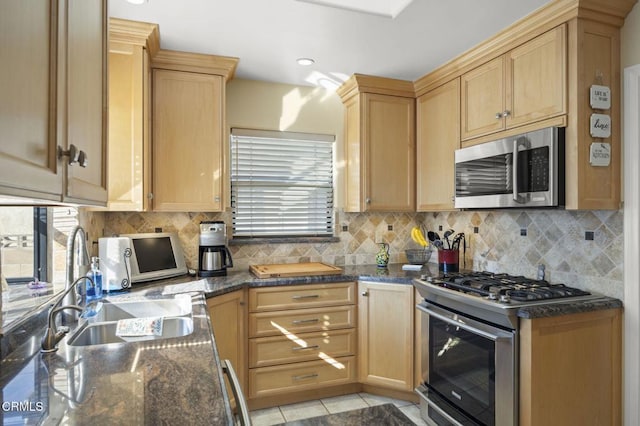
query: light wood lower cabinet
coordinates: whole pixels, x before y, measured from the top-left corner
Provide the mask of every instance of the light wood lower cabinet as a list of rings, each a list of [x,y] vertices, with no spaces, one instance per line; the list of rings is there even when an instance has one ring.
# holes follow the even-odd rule
[[[251,339],[249,343],[249,352],[250,368],[289,363],[322,359],[324,355],[330,353],[333,357],[348,356],[356,353],[357,338],[355,328],[307,333],[301,333],[293,340],[286,336],[276,336]]]
[[[290,401],[306,399],[300,392],[314,392],[357,383],[356,362],[356,325],[355,282],[325,284],[313,284],[294,286],[249,288],[249,379],[247,395],[251,406],[272,405],[282,401]],[[272,397],[280,398],[272,403]]]
[[[356,373],[355,356],[333,358],[323,360],[250,369],[249,378],[249,398],[254,398],[289,392],[295,392],[351,383],[356,380]]]
[[[619,308],[599,311],[521,321],[520,342],[520,426],[536,425],[621,425],[621,398],[622,381],[621,376],[622,347],[621,340],[621,322],[622,312]]]
[[[246,306],[247,290],[243,289],[207,299],[208,311],[214,334],[215,343],[221,360],[230,360],[240,382],[244,394],[246,395],[247,385],[247,329],[246,325],[247,311]],[[229,395],[233,395],[228,384],[227,389]]]
[[[358,285],[359,298],[358,303],[359,365],[359,382],[404,391],[411,391],[414,387],[414,286],[360,281]]]

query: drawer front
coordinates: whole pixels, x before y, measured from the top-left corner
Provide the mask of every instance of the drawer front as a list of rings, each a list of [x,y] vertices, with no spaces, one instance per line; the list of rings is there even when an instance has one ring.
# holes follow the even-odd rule
[[[292,338],[285,336],[278,336],[249,339],[249,368],[289,363],[318,360],[328,356],[333,358],[338,357],[354,355],[357,342],[355,329],[348,329],[309,333],[300,333]]]
[[[249,398],[258,398],[287,392],[307,390],[330,386],[356,382],[355,356],[332,359],[325,361],[313,361],[277,366],[251,369],[249,375]]]
[[[269,287],[251,288],[249,292],[249,311],[254,312],[317,307],[355,304],[355,283],[351,282],[342,282],[344,283],[314,284],[281,287]]]
[[[322,331],[346,328],[353,328],[356,324],[356,311],[355,306],[338,306],[336,307],[284,311],[252,313],[249,316],[249,337],[281,336],[305,332]]]

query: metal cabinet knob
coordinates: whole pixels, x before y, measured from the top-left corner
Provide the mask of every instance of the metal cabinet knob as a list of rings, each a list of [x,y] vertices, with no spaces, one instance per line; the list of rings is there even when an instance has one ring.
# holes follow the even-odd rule
[[[371,198],[366,198],[365,202],[367,203],[365,204],[371,204]]]
[[[502,113],[502,117],[506,117],[505,118],[511,115],[511,111],[507,110],[506,110]]]
[[[503,116],[501,112],[498,112],[495,114],[495,118],[499,120],[503,117]]]
[[[78,163],[82,167],[86,167],[88,163],[88,157],[84,151],[78,149],[74,144],[70,144],[68,150],[64,150],[61,146],[58,146],[57,153],[59,160],[63,157],[68,157],[68,164],[71,165]]]
[[[369,295],[368,291],[364,291],[360,294],[363,296],[367,297]]]

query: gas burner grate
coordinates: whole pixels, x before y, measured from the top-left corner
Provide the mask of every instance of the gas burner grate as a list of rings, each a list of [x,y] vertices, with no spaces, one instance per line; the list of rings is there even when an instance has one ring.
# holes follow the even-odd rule
[[[453,273],[445,275],[434,281],[439,286],[453,290],[492,299],[498,299],[505,297],[512,300],[526,302],[526,301],[543,300],[591,295],[590,293],[579,289],[568,287],[563,284],[551,284],[544,280],[536,280],[521,276],[515,276],[502,273],[475,272],[471,273]]]

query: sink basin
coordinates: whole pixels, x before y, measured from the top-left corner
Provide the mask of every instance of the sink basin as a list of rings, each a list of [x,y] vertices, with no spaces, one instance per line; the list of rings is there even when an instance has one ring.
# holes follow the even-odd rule
[[[122,319],[152,317],[174,317],[188,315],[192,313],[191,297],[176,297],[165,299],[154,299],[127,301],[109,301],[101,303],[97,309],[97,314],[89,318],[93,322],[100,322],[117,321]]]
[[[188,315],[183,317],[171,317],[163,319],[163,330],[161,336],[146,336],[124,337],[116,336],[116,331],[117,321],[93,323],[87,322],[77,331],[70,337],[67,343],[70,346],[82,346],[141,341],[156,340],[186,336],[193,332],[193,319]]]

